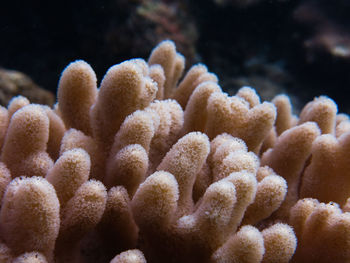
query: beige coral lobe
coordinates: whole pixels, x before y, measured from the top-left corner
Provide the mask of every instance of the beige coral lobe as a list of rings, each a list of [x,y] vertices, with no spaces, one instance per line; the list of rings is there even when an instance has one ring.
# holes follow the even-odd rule
[[[132,59],[110,67],[99,85],[92,66],[80,60],[71,63],[64,70],[59,81],[58,101],[54,109],[41,105],[31,104],[29,100],[20,96],[13,99],[7,107],[0,107],[0,262],[29,263],[146,263],[180,262],[187,263],[245,263],[330,262],[341,263],[350,261],[350,123],[348,115],[339,113],[335,102],[326,96],[316,98],[302,109],[299,116],[293,115],[292,103],[287,95],[278,95],[270,102],[263,101],[252,87],[241,87],[234,96],[228,95],[221,88],[217,77],[203,64],[194,65],[185,73],[185,60],[171,40],[165,40],[154,48],[148,60]]]

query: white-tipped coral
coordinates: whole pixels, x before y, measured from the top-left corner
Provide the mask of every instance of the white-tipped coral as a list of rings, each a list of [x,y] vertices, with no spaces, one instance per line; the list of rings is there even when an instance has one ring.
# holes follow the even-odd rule
[[[246,263],[255,263],[261,262],[264,254],[264,242],[263,237],[259,230],[251,226],[245,226],[227,241],[224,246],[218,249],[214,254],[212,258],[212,262],[219,263],[239,262]]]
[[[178,213],[182,215],[188,212],[193,207],[192,194],[192,190],[196,175],[200,170],[204,163],[209,153],[209,141],[206,135],[199,133],[189,133],[178,141],[169,151],[157,168],[158,171],[167,171],[174,175],[179,186],[179,193],[180,193],[178,209]]]
[[[68,128],[74,128],[80,130],[89,136],[91,133],[90,117],[89,117],[91,105],[95,102],[97,94],[97,80],[94,72],[90,65],[83,61],[79,60],[69,64],[63,72],[59,82],[59,87],[57,95],[59,104],[60,113],[65,123]]]
[[[319,136],[313,143],[311,151],[312,155],[312,161],[305,171],[301,186],[300,193],[301,197],[313,197],[322,202],[327,202],[331,201],[336,202],[341,206],[345,205],[346,201],[350,195],[350,179],[349,181],[350,173],[350,165],[349,161],[350,155],[350,133],[346,133],[337,138],[330,134]]]
[[[114,66],[109,69],[102,81],[95,104],[92,106],[90,116],[93,136],[105,147],[109,150],[115,136],[126,116],[132,113],[136,110],[145,108],[155,97],[157,92],[157,85],[148,75],[148,67],[145,61],[141,60],[131,60]]]
[[[46,178],[54,187],[57,195],[60,202],[60,206],[64,207],[68,201],[72,198],[79,187],[88,180],[89,176],[91,163],[90,162],[90,158],[88,154],[83,150],[78,148],[64,152],[56,162],[47,175]]]
[[[114,258],[112,260],[110,263],[146,263],[146,258],[145,260],[143,253],[139,250],[135,249],[133,250],[129,250],[122,253],[118,255]]]
[[[58,235],[60,222],[59,211],[59,202],[54,189],[52,185],[48,183],[45,179],[38,177],[26,178],[18,177],[9,184],[4,195],[0,215],[0,234],[15,256],[30,251],[38,251],[43,253],[47,258],[52,259],[56,239]]]
[[[145,179],[148,168],[148,156],[146,151],[141,145],[137,144],[130,144],[125,147],[119,151],[116,155],[110,162],[107,169],[107,174],[104,181],[107,187],[111,187],[117,185],[123,185],[128,191],[130,196],[134,196],[133,195],[141,182]]]
[[[271,168],[267,167],[260,167],[257,173],[258,182],[256,195],[253,203],[246,210],[243,222],[244,224],[248,224],[255,225],[260,221],[267,218],[280,207],[281,203],[284,201],[287,191],[287,184],[285,180],[281,176],[277,176]]]
[[[338,114],[336,104],[328,97],[320,97],[307,104],[298,118],[292,114],[292,106],[287,95],[279,95],[271,102],[261,102],[253,88],[243,87],[233,96],[229,96],[221,90],[216,76],[200,63],[192,67],[184,74],[184,57],[178,53],[173,41],[164,41],[153,50],[148,62],[142,59],[129,60],[110,67],[98,89],[95,73],[85,61],[75,61],[65,68],[59,81],[58,102],[53,110],[46,106],[32,104],[24,97],[13,98],[7,109],[0,106],[0,262],[53,263],[146,263],[176,262],[191,263],[226,263],[346,262],[350,260],[350,221],[349,217],[350,205],[349,154],[350,122],[347,114]]]
[[[312,102],[310,102],[305,106],[300,114],[299,119],[299,123],[303,123],[308,121],[312,121],[317,123],[320,129],[322,134],[330,134],[334,133],[336,116],[337,112],[337,107],[335,103],[330,99],[326,97],[315,98]]]
[[[47,172],[52,166],[53,162],[46,151],[49,138],[49,119],[43,108],[38,105],[27,105],[19,110],[12,116],[5,139],[4,145],[2,150],[1,159],[10,170],[12,177],[25,176],[45,176]]]
[[[265,252],[263,258],[262,262],[267,263],[288,263],[295,251],[297,245],[297,241],[294,235],[293,229],[289,225],[283,224],[276,224],[272,226],[263,230],[262,233],[264,241]]]
[[[273,149],[270,149],[263,154],[261,161],[263,165],[267,165],[273,169],[279,175],[286,179],[288,187],[288,192],[281,209],[280,209],[278,213],[283,214],[288,217],[288,210],[299,200],[299,189],[300,179],[307,160],[310,157],[312,144],[316,137],[320,135],[319,129],[315,123],[308,122],[287,130],[280,135]]]
[[[248,101],[238,96],[229,97],[225,94],[221,92],[214,92],[208,99],[207,111],[208,117],[206,127],[206,132],[211,139],[222,133],[226,132],[236,137],[243,139],[247,145],[249,150],[256,152],[258,152],[263,141],[271,129],[276,119],[276,110],[273,104],[266,102],[255,105],[250,105]]]
[[[14,263],[47,263],[47,261],[45,257],[40,253],[36,252],[28,252],[19,256],[12,261]]]
[[[178,185],[174,175],[164,171],[160,171],[149,176],[143,184],[141,184],[132,201],[132,208],[135,219],[139,227],[143,228],[145,231],[152,230],[151,228],[159,229],[168,226],[177,209],[177,202],[179,198]]]
[[[292,262],[346,262],[349,260],[350,252],[349,246],[350,238],[350,214],[346,212],[342,212],[338,205],[329,203],[329,204],[320,203],[314,199],[302,199],[291,209],[291,223],[295,228],[298,239],[298,246]]]
[[[149,58],[148,63],[150,65],[159,65],[162,67],[165,81],[163,86],[159,86],[158,88],[162,89],[161,93],[164,96],[157,96],[162,99],[169,98],[172,94],[175,87],[184,70],[184,57],[180,54],[176,52],[175,44],[171,41],[164,41],[158,45],[152,52]],[[157,83],[161,84],[162,81],[158,81]],[[161,78],[157,77],[157,81]]]

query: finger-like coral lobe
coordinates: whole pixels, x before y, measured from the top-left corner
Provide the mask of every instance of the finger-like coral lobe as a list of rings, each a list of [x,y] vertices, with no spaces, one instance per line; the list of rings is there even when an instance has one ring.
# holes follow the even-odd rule
[[[45,179],[39,177],[25,178],[18,177],[9,184],[4,195],[0,215],[0,233],[11,250],[16,255],[30,251],[41,251],[46,257],[51,259],[53,250],[58,233],[60,224],[59,209],[59,202],[54,189],[52,185],[48,183]]]
[[[132,59],[113,66],[109,69],[98,87],[96,76],[91,66],[80,60],[71,63],[64,70],[59,81],[58,102],[53,109],[46,106],[31,104],[29,100],[20,96],[13,99],[7,107],[0,107],[0,262],[31,263],[146,263],[180,262],[185,263],[227,263],[348,262],[350,258],[350,192],[349,165],[350,123],[348,114],[338,114],[335,102],[323,95],[304,106],[299,116],[294,116],[291,103],[287,95],[276,96],[271,102],[262,102],[253,88],[243,86],[234,96],[223,93],[216,76],[203,64],[194,65],[184,74],[185,60],[176,50],[174,43],[168,40],[161,43],[153,50],[147,62],[142,59]]]

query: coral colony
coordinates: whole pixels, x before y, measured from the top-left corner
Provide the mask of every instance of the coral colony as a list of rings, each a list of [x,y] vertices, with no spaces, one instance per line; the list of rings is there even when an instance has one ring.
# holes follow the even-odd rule
[[[350,262],[350,186],[350,121],[347,115],[337,113],[337,105],[327,97],[316,98],[303,108],[299,116],[293,116],[288,96],[279,95],[270,102],[261,102],[254,89],[242,87],[235,96],[229,96],[222,91],[214,74],[208,72],[204,65],[195,65],[183,76],[185,58],[177,52],[172,41],[164,41],[153,50],[147,63],[141,59],[129,60],[109,68],[98,90],[95,73],[85,61],[76,61],[67,66],[59,80],[58,101],[53,110],[47,106],[31,104],[25,97],[15,97],[6,108],[0,107],[0,144],[2,148],[0,167],[0,262],[109,262],[113,263],[172,262],[250,263],[259,262]]]

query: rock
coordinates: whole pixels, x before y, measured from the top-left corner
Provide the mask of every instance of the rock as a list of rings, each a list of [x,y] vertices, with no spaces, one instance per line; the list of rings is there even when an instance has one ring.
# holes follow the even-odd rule
[[[29,99],[31,103],[45,104],[51,106],[55,103],[55,96],[50,92],[40,87],[28,76],[23,73],[14,70],[0,69],[0,104],[6,106],[13,96],[22,95]]]

